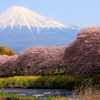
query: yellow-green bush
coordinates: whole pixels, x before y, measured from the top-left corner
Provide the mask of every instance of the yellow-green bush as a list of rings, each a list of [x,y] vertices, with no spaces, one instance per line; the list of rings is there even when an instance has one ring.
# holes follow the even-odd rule
[[[6,47],[2,46],[0,46],[0,55],[16,55],[15,51],[11,49],[7,49]]]

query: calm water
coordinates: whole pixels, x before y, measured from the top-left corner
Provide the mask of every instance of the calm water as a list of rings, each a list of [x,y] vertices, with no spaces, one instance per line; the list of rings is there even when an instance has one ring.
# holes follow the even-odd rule
[[[23,89],[9,88],[1,88],[0,91],[8,92],[13,93],[15,93],[19,95],[30,96],[32,96],[38,98],[43,98],[51,96],[62,96],[66,97],[71,96],[71,91],[64,90],[60,89]]]

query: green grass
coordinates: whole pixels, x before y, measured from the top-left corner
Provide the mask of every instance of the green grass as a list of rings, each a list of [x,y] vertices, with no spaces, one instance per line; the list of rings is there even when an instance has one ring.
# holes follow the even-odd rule
[[[3,100],[7,99],[8,100],[8,99],[11,100],[38,100],[40,99],[34,97],[28,96],[30,97],[26,96],[23,96],[17,95],[13,93],[10,93],[0,92],[0,100],[2,99]],[[49,98],[44,98],[44,100],[65,100],[65,98],[63,97],[47,97]]]
[[[100,79],[84,78],[79,78],[71,76],[66,76],[60,75],[62,76],[16,76],[12,77],[0,78],[0,88],[4,87],[11,88],[47,88],[51,89],[49,88],[53,89],[55,88],[62,89],[66,89],[70,90],[71,88],[71,90],[75,88],[76,87],[78,87],[90,83],[94,86],[94,85],[99,86],[100,86]]]
[[[0,92],[0,98],[6,98],[8,100],[8,98],[11,99],[24,100],[39,100],[33,97],[23,96],[17,95],[13,93],[10,93]]]
[[[78,79],[74,77],[70,76],[13,76],[15,77],[0,78],[0,85],[1,89],[2,87],[6,87],[15,88],[13,87],[18,88],[56,88],[60,89],[58,88],[64,89],[62,88],[67,89],[71,89],[75,86],[80,84],[81,83],[81,79]]]

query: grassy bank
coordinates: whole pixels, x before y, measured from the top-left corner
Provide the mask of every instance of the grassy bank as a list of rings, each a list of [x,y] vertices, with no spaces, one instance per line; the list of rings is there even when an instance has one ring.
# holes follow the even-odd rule
[[[93,86],[97,85],[95,86],[100,86],[100,79],[98,80],[99,79],[85,78],[79,78],[71,76],[15,76],[13,77],[0,78],[0,88],[4,87],[11,88],[47,88],[51,89],[49,88],[53,89],[51,88],[55,89],[53,88],[63,89],[67,89],[71,90],[69,89],[74,89],[75,87],[79,87],[83,85],[91,83]]]
[[[39,98],[37,98],[29,96],[23,96],[17,95],[13,93],[8,93],[0,92],[0,100],[39,100]],[[49,97],[47,98],[43,99],[45,100],[65,100],[65,98],[63,97]]]
[[[88,87],[78,90],[78,93],[76,89],[73,93],[73,100],[100,100],[100,90],[97,89],[93,87]]]
[[[17,95],[13,93],[10,93],[0,92],[0,100],[37,100],[37,99],[33,97],[29,97]]]
[[[74,86],[79,85],[80,85],[80,84],[82,80],[80,79],[74,78],[76,77],[66,76],[13,76],[15,77],[0,78],[0,85],[1,89],[3,87],[18,88],[57,88],[72,89]]]

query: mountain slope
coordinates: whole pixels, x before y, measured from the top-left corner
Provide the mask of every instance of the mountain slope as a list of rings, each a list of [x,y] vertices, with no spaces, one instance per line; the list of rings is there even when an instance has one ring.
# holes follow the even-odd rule
[[[0,15],[0,45],[3,45],[13,49],[18,52],[20,52],[22,49],[36,45],[62,45],[71,43],[75,38],[76,36],[76,34],[79,30],[75,27],[67,25],[64,25],[60,23],[46,17],[40,15],[36,13],[31,11],[28,9],[27,8],[14,6],[10,8]]]
[[[13,28],[14,26],[18,26],[22,27],[23,26],[27,26],[31,31],[31,27],[35,27],[39,29],[40,28],[63,28],[67,26],[64,26],[64,25],[57,22],[46,17],[40,15],[27,9],[28,8],[13,6],[13,7],[8,9],[7,11],[2,14],[1,13],[0,20],[0,26],[1,28],[5,28],[9,26],[9,27]]]

